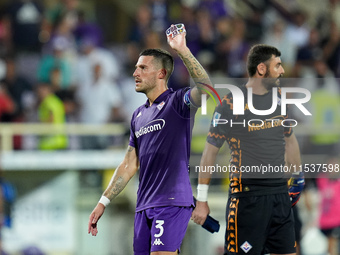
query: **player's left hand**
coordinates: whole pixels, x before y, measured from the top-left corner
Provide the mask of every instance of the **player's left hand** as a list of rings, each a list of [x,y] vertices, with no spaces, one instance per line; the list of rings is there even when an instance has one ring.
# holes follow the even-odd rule
[[[305,172],[300,172],[298,173],[293,173],[291,178],[289,179],[288,184],[289,190],[289,194],[291,201],[292,207],[294,207],[297,203],[299,200],[305,184],[304,173]]]
[[[179,53],[186,49],[187,48],[186,41],[186,32],[181,32],[183,33],[179,33],[173,37],[171,34],[167,35],[167,40],[170,47]],[[174,28],[175,26],[173,23],[170,28]]]
[[[92,212],[89,218],[88,227],[88,234],[92,233],[92,236],[96,236],[98,232],[97,224],[99,220],[103,214],[105,209],[105,207],[103,204],[99,203],[98,203],[94,210]]]
[[[196,201],[196,206],[192,213],[191,219],[197,224],[202,225],[203,225],[206,220],[208,215],[210,212],[210,210],[207,202],[204,202]]]

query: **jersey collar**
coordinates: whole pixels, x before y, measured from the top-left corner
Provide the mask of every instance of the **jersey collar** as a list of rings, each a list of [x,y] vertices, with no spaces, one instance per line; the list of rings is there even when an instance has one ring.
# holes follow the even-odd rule
[[[158,104],[162,102],[167,97],[169,93],[173,92],[173,90],[174,89],[170,88],[165,91],[155,99],[154,104]],[[147,99],[145,105],[146,107],[150,107],[149,100],[150,99]]]

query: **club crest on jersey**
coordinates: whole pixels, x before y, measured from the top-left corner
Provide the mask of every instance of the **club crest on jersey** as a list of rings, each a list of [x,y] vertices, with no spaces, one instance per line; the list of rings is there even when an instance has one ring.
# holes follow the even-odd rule
[[[252,246],[246,241],[239,247],[246,253],[248,253],[252,248]]]
[[[157,104],[157,108],[160,110],[164,107],[165,103],[163,100],[158,106]]]
[[[215,112],[213,117],[213,121],[211,122],[213,122],[213,126],[215,127],[218,125],[215,124],[216,120],[219,120],[221,116],[221,114],[217,112]]]

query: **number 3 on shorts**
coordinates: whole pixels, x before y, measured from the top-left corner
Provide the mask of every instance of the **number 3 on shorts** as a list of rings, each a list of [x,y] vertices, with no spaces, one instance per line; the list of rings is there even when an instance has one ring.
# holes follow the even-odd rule
[[[156,224],[157,224],[155,227],[161,230],[160,231],[158,234],[154,234],[154,238],[155,237],[157,238],[162,236],[164,231],[164,229],[162,225],[164,224],[164,220],[156,220]]]

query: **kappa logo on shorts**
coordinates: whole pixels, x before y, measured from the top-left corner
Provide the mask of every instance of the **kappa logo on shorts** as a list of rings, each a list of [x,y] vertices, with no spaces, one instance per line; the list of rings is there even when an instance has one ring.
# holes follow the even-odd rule
[[[246,241],[239,247],[246,253],[247,253],[251,250],[252,246]]]
[[[154,245],[158,245],[156,246],[163,245],[165,244],[159,239],[161,238],[156,238],[153,244]]]

